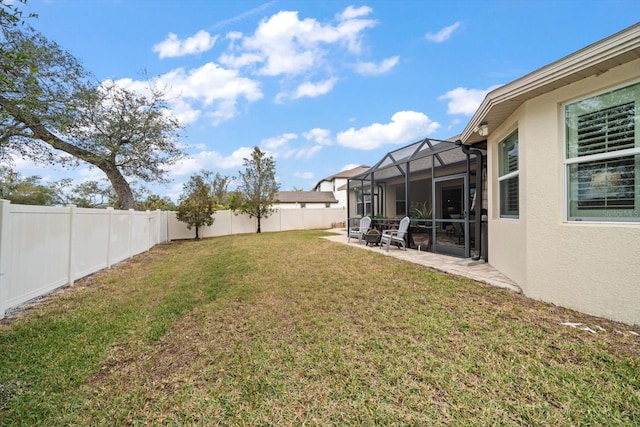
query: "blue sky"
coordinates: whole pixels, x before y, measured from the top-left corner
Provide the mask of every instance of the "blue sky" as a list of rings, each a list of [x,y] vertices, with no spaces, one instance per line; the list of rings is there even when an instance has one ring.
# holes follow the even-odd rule
[[[204,169],[235,177],[255,145],[274,157],[281,190],[311,189],[320,179],[361,164],[373,165],[388,151],[426,137],[444,140],[460,133],[487,92],[636,23],[640,18],[640,2],[623,0],[505,1],[436,1],[402,0],[372,1],[130,0],[28,0],[27,10],[40,15],[31,25],[75,55],[100,80],[112,79],[132,89],[144,86],[142,70],[166,86],[173,113],[186,125],[181,142],[189,156],[170,168],[171,185],[149,187],[153,192],[176,199],[190,175]],[[78,181],[103,178],[100,171],[83,166],[72,170],[42,168],[25,161],[16,161],[21,174],[53,179],[70,176]]]

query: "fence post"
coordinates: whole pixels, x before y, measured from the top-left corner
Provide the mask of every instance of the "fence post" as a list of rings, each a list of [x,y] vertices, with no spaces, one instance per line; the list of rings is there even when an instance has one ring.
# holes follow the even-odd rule
[[[12,227],[10,223],[11,219],[10,214],[10,201],[2,199],[0,199],[0,319],[5,317],[6,302],[8,299],[8,269],[11,265],[10,236],[9,234]]]
[[[69,207],[69,237],[68,260],[68,284],[73,286],[74,282],[74,256],[73,251],[74,231],[74,227],[76,212],[76,205],[70,204],[66,206]]]
[[[152,246],[151,245],[151,220],[152,222],[151,214],[150,210],[146,210],[147,218],[147,228],[146,226],[147,232],[147,251],[149,251]]]
[[[107,248],[107,256],[106,265],[109,270],[112,266],[111,261],[111,243],[113,231],[113,225],[114,207],[107,207],[108,221],[108,225]]]
[[[134,209],[129,209],[129,258],[133,258],[133,225],[134,217],[133,219]]]

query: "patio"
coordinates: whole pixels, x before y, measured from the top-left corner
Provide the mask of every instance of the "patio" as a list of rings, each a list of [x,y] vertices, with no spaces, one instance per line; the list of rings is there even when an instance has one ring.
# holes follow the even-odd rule
[[[407,245],[415,249],[420,246],[422,250],[465,258],[487,258],[486,243],[486,194],[485,151],[482,147],[467,148],[457,142],[425,138],[402,148],[389,152],[377,163],[365,172],[349,179],[346,188],[349,192],[347,208],[348,227],[355,226],[361,217],[368,216],[374,220],[372,226],[382,230],[406,216],[411,218],[411,226],[408,233]],[[479,203],[475,203],[476,195]]]
[[[390,256],[447,273],[465,277],[494,286],[511,290],[516,292],[521,293],[521,289],[512,281],[500,273],[489,264],[481,260],[476,261],[467,259],[430,252],[420,251],[414,249],[400,250],[392,248],[387,252],[379,247],[366,245],[364,242],[358,243],[357,239],[353,239],[349,243],[346,234],[346,229],[332,229],[328,231],[336,234],[333,236],[324,237],[328,240],[348,245],[360,249],[374,251],[386,256]]]

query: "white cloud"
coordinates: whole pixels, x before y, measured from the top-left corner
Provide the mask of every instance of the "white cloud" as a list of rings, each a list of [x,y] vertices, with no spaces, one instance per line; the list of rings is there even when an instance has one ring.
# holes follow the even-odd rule
[[[153,52],[159,53],[159,58],[169,58],[201,53],[210,50],[214,45],[218,37],[219,36],[211,36],[208,32],[201,30],[194,35],[182,41],[181,41],[175,33],[169,33],[167,39],[153,46]]]
[[[339,17],[339,21],[334,25],[330,23],[322,23],[312,18],[299,19],[297,11],[281,11],[261,21],[253,35],[242,38],[238,46],[232,46],[232,50],[239,50],[239,53],[228,53],[220,57],[220,61],[229,66],[246,66],[253,65],[259,67],[256,71],[260,75],[273,76],[283,75],[292,76],[299,75],[307,71],[316,70],[323,65],[328,50],[333,46],[345,46],[351,53],[358,53],[361,48],[361,39],[363,30],[377,25],[376,21],[361,18],[372,11],[367,7],[358,8],[348,7]],[[240,35],[233,33],[234,41],[240,40]]]
[[[485,90],[475,89],[470,89],[459,87],[449,91],[437,98],[440,100],[448,100],[447,113],[450,114],[456,114],[473,115],[487,94],[488,93],[501,85],[496,85]]]
[[[305,139],[315,142],[322,145],[331,145],[333,142],[331,138],[331,131],[327,129],[315,128],[309,131],[302,134]]]
[[[326,94],[332,90],[338,80],[337,78],[331,78],[326,80],[315,83],[310,82],[306,82],[298,86],[298,87],[293,95],[293,99],[298,99],[304,97],[315,97]]]
[[[245,53],[238,56],[236,56],[229,54],[222,54],[219,58],[220,63],[232,68],[241,68],[264,61],[260,55],[251,53]]]
[[[390,122],[385,124],[375,123],[359,129],[351,128],[337,135],[337,142],[341,145],[352,148],[366,150],[374,149],[389,144],[405,144],[426,136],[436,131],[441,126],[436,122],[432,121],[429,117],[422,113],[413,111],[400,111],[393,115]]]
[[[299,85],[295,90],[290,92],[284,91],[277,94],[274,100],[275,103],[281,103],[287,99],[299,99],[305,97],[309,97],[311,98],[323,95],[331,91],[337,82],[338,78],[331,78],[326,80],[314,83],[310,82],[305,82]]]
[[[225,169],[231,169],[244,165],[244,158],[249,158],[253,150],[251,147],[240,147],[228,156],[224,156],[215,151],[202,151],[196,154],[184,158],[168,168],[170,176],[189,176],[202,170]]]
[[[155,81],[158,87],[166,88],[166,99],[171,108],[171,112],[185,125],[193,122],[203,115],[211,118],[214,125],[234,117],[237,113],[237,104],[242,98],[248,102],[255,102],[263,97],[259,82],[240,76],[237,70],[225,69],[214,63],[209,62],[200,67],[187,71],[183,68],[179,68],[159,76]],[[148,90],[148,82],[123,79],[115,82],[123,87],[143,93]]]
[[[322,145],[317,145],[307,148],[303,148],[298,150],[295,157],[298,159],[309,159],[315,156],[318,152],[322,150]]]
[[[281,158],[286,159],[290,158],[303,159],[308,159],[313,157],[322,149],[322,145],[318,144],[308,147],[296,147],[292,145],[299,141],[299,135],[295,133],[285,133],[274,137],[263,139],[260,144],[264,151],[267,152],[275,158]],[[314,137],[320,137],[321,132],[315,132],[313,130],[302,135],[306,138],[305,139],[310,140]]]
[[[348,164],[344,166],[339,170],[342,171],[346,171],[351,170],[357,167],[361,166],[361,164]]]
[[[367,15],[371,13],[372,9],[368,6],[364,6],[357,8],[352,6],[348,6],[345,10],[338,15],[338,19],[342,21],[349,20],[362,17]]]
[[[384,60],[380,63],[376,64],[372,62],[360,62],[355,65],[355,71],[360,74],[365,75],[378,75],[386,73],[392,69],[399,61],[399,56],[394,56]]]
[[[287,133],[274,137],[268,138],[261,141],[261,146],[268,150],[273,152],[277,152],[282,149],[288,147],[289,141],[297,139],[298,135],[294,133]]]
[[[314,178],[314,174],[311,172],[295,172],[294,175],[294,177],[310,180]]]
[[[428,33],[424,36],[427,40],[432,41],[438,43],[444,42],[450,38],[453,32],[461,26],[460,21],[446,27],[435,33]]]

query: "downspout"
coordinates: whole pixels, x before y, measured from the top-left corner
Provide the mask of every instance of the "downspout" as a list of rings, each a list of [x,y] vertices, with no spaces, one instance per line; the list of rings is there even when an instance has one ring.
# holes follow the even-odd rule
[[[482,251],[481,237],[482,215],[483,185],[482,180],[483,158],[482,151],[465,145],[458,139],[456,143],[467,156],[475,155],[476,159],[476,192],[475,215],[475,239],[478,255],[472,259],[478,260],[483,256]]]

